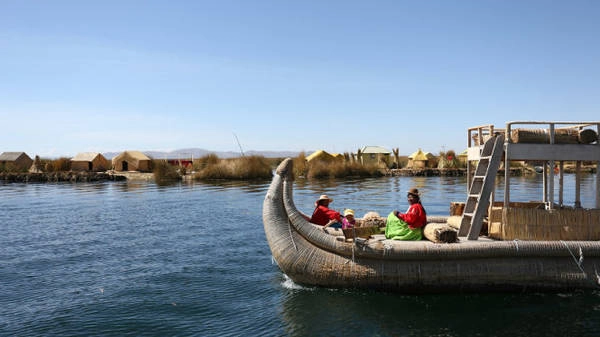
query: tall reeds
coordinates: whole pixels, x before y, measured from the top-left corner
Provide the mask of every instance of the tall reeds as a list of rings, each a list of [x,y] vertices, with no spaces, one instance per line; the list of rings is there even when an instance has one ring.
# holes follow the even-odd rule
[[[213,154],[200,158],[193,164],[197,172],[193,175],[196,180],[226,179],[235,180],[268,179],[272,178],[272,167],[269,161],[262,156],[249,156],[227,159],[221,159]]]
[[[43,167],[42,172],[63,172],[71,170],[71,162],[69,158],[63,157],[55,159],[40,159],[38,163]]]
[[[155,182],[160,185],[163,184],[167,184],[171,182],[180,181],[183,173],[180,169],[184,169],[170,164],[165,160],[153,160],[152,162],[153,174]]]
[[[357,162],[351,162],[337,160],[333,161],[312,161],[306,165],[306,170],[303,175],[308,178],[334,178],[357,177],[378,177],[384,175],[380,168],[374,164],[368,165],[364,165]]]
[[[293,158],[293,169],[294,177],[296,177],[305,176],[305,175],[307,171],[307,165],[306,156],[304,152],[301,152],[297,157]]]

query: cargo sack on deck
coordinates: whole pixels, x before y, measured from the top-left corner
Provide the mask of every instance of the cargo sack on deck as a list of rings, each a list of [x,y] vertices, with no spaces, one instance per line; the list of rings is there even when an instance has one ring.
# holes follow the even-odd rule
[[[392,211],[388,216],[386,224],[385,235],[386,239],[401,240],[422,240],[422,228],[410,229],[407,223],[395,216]]]

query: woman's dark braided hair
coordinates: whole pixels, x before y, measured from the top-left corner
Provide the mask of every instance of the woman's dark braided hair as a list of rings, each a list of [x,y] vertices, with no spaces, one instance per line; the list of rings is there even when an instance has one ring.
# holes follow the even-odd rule
[[[421,202],[420,197],[421,196],[412,193],[408,193],[408,195],[410,195],[417,200],[416,202],[420,204],[421,204],[424,214],[426,215],[426,211]]]

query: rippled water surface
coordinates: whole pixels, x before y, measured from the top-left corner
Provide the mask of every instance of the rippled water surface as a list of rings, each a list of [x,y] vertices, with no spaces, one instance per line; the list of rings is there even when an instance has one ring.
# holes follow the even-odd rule
[[[163,187],[151,183],[130,181],[90,184],[0,184],[0,334],[8,336],[145,336],[504,336],[600,336],[600,292],[594,291],[553,294],[455,294],[410,296],[354,290],[320,289],[296,285],[287,279],[272,262],[262,225],[262,202],[269,183],[180,184]],[[295,204],[309,214],[315,198],[324,192],[335,199],[331,206],[337,209],[354,208],[359,216],[368,211],[376,211],[383,215],[392,210],[406,208],[405,191],[414,185],[423,192],[423,202],[429,214],[447,214],[450,201],[464,201],[466,189],[463,177],[397,177],[362,180],[296,182]],[[511,195],[515,201],[541,200],[541,182],[539,176],[514,179]],[[582,200],[586,207],[593,207],[595,176],[590,174],[583,179]],[[566,175],[566,204],[574,202],[573,177]]]

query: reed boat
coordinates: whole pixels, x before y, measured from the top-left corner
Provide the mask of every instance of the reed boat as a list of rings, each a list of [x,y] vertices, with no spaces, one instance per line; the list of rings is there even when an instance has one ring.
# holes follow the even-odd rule
[[[428,240],[412,241],[387,240],[384,235],[374,234],[349,240],[337,232],[309,222],[304,214],[295,207],[293,196],[293,160],[289,158],[282,161],[278,167],[265,197],[263,205],[263,221],[266,237],[274,259],[282,272],[298,284],[334,288],[360,288],[408,293],[464,292],[487,291],[556,291],[600,288],[600,180],[596,172],[596,199],[594,208],[585,209],[580,206],[579,186],[576,186],[576,204],[572,207],[562,204],[562,170],[564,162],[575,162],[578,169],[583,161],[594,161],[597,169],[600,165],[600,145],[597,139],[600,122],[508,122],[505,129],[494,129],[493,125],[469,128],[468,167],[469,175],[466,200],[459,214],[429,219],[426,227],[445,221],[449,227],[452,218],[457,219],[454,226],[458,240],[453,243],[441,243]],[[494,202],[494,181],[503,162],[506,173],[512,161],[534,160],[544,165],[544,199],[533,207],[528,203],[510,201],[510,178],[507,172],[503,202]],[[546,131],[542,140],[514,142],[514,132],[519,124],[543,126]],[[575,130],[588,130],[590,126],[595,127],[596,138],[587,143],[557,142],[564,129]],[[559,201],[555,202],[554,167],[559,166]]]

